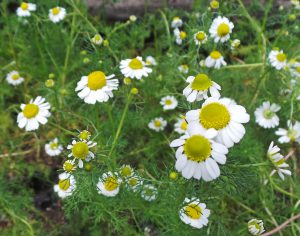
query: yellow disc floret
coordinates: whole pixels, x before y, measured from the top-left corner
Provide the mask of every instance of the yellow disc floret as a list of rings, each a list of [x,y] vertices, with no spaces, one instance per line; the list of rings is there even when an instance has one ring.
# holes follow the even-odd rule
[[[224,37],[225,36],[229,33],[230,29],[228,24],[225,23],[221,23],[218,27],[217,32],[220,37]]]
[[[160,127],[162,124],[160,120],[155,120],[154,123],[155,128],[156,127]]]
[[[276,57],[279,62],[284,62],[286,59],[286,54],[282,53],[278,53]]]
[[[196,39],[201,42],[202,41],[206,38],[206,34],[202,31],[198,32],[196,35]]]
[[[201,125],[207,129],[213,128],[217,130],[219,130],[227,126],[230,120],[230,116],[229,112],[226,107],[222,104],[215,102],[205,105],[200,111],[199,117]]]
[[[128,184],[133,187],[137,185],[138,183],[138,182],[137,178],[132,177],[133,178],[131,178],[128,180]]]
[[[180,31],[180,37],[181,39],[185,39],[186,37],[186,32],[182,31]]]
[[[105,74],[101,71],[97,71],[90,73],[88,76],[88,82],[87,86],[92,90],[97,90],[103,88],[106,84],[107,83]]]
[[[72,153],[75,158],[81,159],[85,159],[88,154],[89,150],[89,148],[87,144],[88,143],[82,142],[78,142],[74,144],[72,148]]]
[[[129,63],[129,67],[134,70],[142,69],[143,68],[143,64],[142,63],[138,58],[136,58],[132,59]]]
[[[63,165],[63,169],[67,172],[72,172],[75,168],[75,167],[70,161],[66,161]]]
[[[54,7],[56,8],[52,8],[52,14],[54,15],[58,15],[60,11],[60,8],[58,7]]]
[[[68,190],[71,184],[70,185],[70,180],[68,179],[62,179],[64,180],[59,180],[59,181],[58,185],[60,189],[64,191]]]
[[[220,58],[222,56],[220,52],[218,51],[213,51],[210,53],[210,57],[216,60]]]
[[[211,87],[213,83],[212,82],[206,74],[198,74],[194,79],[191,85],[191,88],[194,90],[203,91],[207,90]]]
[[[193,219],[200,219],[202,214],[202,209],[196,204],[189,204],[189,205],[185,207],[185,214],[188,216]]]
[[[55,150],[58,148],[58,143],[57,142],[53,142],[51,143],[50,144],[50,149]]]
[[[106,177],[104,184],[104,188],[108,191],[112,191],[118,188],[119,184],[117,178],[112,176],[111,176],[107,178]]]
[[[18,80],[20,77],[20,75],[18,74],[13,74],[12,77],[13,80]]]
[[[200,135],[194,135],[192,136],[186,140],[184,147],[184,151],[187,156],[188,159],[194,161],[198,162],[202,162],[204,161],[210,156],[211,152],[211,144],[208,139]]]
[[[28,9],[29,8],[29,4],[25,2],[22,2],[20,6],[23,11],[24,9],[24,11]]]
[[[180,127],[182,130],[186,130],[187,128],[187,123],[184,119],[184,122],[183,120]]]
[[[132,175],[132,170],[129,166],[125,166],[123,167],[122,167],[121,171],[121,175],[124,177],[128,177]]]
[[[37,115],[39,111],[39,107],[35,104],[28,104],[24,107],[23,111],[23,115],[27,118],[29,119],[33,118]]]

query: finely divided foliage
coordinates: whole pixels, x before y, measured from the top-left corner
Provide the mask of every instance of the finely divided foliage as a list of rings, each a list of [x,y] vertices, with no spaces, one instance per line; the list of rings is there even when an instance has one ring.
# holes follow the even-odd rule
[[[0,2],[0,38],[2,42],[0,63],[1,67],[0,128],[1,132],[0,177],[0,229],[3,235],[245,235],[271,235],[278,232],[282,235],[300,235],[300,210],[299,154],[300,132],[300,68],[299,27],[300,1],[293,0],[286,6],[279,6],[273,1],[252,1],[246,5],[245,1],[209,1],[195,0],[191,11],[166,8],[140,16],[131,15],[126,21],[109,22],[103,12],[98,16],[90,16],[81,0],[19,2],[15,5],[7,0]]]

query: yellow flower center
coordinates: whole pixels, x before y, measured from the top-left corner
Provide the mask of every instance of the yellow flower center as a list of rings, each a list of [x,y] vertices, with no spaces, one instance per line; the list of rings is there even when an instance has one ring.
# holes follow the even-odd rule
[[[101,36],[98,34],[94,36],[94,38],[96,41],[100,41],[101,40]]]
[[[216,60],[220,58],[222,56],[220,52],[218,51],[213,51],[210,53],[210,57]]]
[[[206,129],[213,128],[217,130],[219,130],[227,126],[230,120],[230,116],[229,112],[225,106],[219,103],[216,102],[205,105],[200,111],[199,118],[200,122]]]
[[[30,119],[34,117],[38,114],[39,111],[39,107],[37,105],[33,104],[27,104],[24,108],[23,110],[23,114],[26,118]]]
[[[72,148],[72,153],[75,158],[81,159],[85,159],[88,154],[89,150],[89,149],[88,145],[84,142],[78,142],[74,144]]]
[[[191,85],[191,88],[194,90],[203,91],[207,90],[211,87],[213,83],[212,82],[206,74],[198,74],[194,79]]]
[[[193,135],[185,141],[184,150],[185,154],[186,154],[188,159],[194,161],[198,162],[202,162],[204,161],[210,156],[211,152],[211,145],[208,139],[200,135]]]
[[[172,103],[172,101],[170,100],[166,100],[165,103],[165,105],[171,105]]]
[[[205,33],[201,31],[202,32],[198,32],[196,35],[196,39],[199,41],[203,41],[206,37],[206,34]]]
[[[184,120],[181,124],[180,128],[183,130],[186,130],[187,128],[187,122],[185,121]]]
[[[18,74],[13,74],[12,77],[13,80],[18,80],[20,77],[20,75]]]
[[[129,64],[129,67],[134,70],[138,70],[143,68],[143,64],[142,63],[139,59],[135,58],[131,60]]]
[[[79,138],[83,140],[88,140],[90,136],[90,132],[86,130],[85,130],[81,132],[80,131]]]
[[[278,53],[276,57],[279,62],[284,62],[286,59],[286,54],[282,53]]]
[[[124,177],[129,177],[132,173],[132,169],[129,167],[128,166],[124,166],[121,171],[121,175]]]
[[[194,219],[200,219],[202,213],[202,209],[196,204],[189,204],[189,205],[185,207],[185,214],[191,218]]]
[[[225,23],[221,23],[218,27],[217,32],[220,37],[224,37],[225,36],[229,33],[230,29],[228,24]]]
[[[181,39],[185,39],[186,37],[186,32],[182,31],[180,31],[180,37]]]
[[[215,0],[214,0],[210,2],[210,5],[212,9],[218,9],[219,7],[219,2]]]
[[[177,16],[176,15],[173,19],[173,21],[177,21],[181,19]]]
[[[66,172],[72,172],[74,168],[74,165],[73,164],[69,162],[65,162],[63,166],[63,167]]]
[[[156,127],[160,127],[162,125],[161,121],[157,120],[154,121],[154,126]]]
[[[58,148],[58,144],[59,143],[54,142],[50,143],[50,147],[52,150],[56,150]]]
[[[64,191],[68,190],[71,184],[70,185],[70,180],[68,179],[62,179],[64,180],[59,180],[59,181],[58,185],[60,189]]]
[[[101,71],[97,71],[90,73],[88,76],[88,84],[87,86],[92,90],[97,90],[103,88],[106,84],[107,83],[105,74]]]
[[[296,70],[299,74],[300,73],[300,66],[296,68]]]
[[[128,184],[131,186],[136,186],[138,184],[138,180],[135,178],[131,178],[128,180]]]
[[[104,188],[108,191],[112,191],[118,188],[119,184],[116,177],[111,176],[107,178],[106,177],[104,184]]]
[[[188,65],[184,64],[185,65],[181,65],[181,69],[184,71],[188,70],[189,69]]]
[[[52,8],[52,14],[54,15],[58,15],[60,11],[60,8],[58,7],[54,7],[56,8]]]
[[[29,4],[24,2],[22,2],[20,6],[23,11],[24,9],[24,11],[28,9],[29,8]]]

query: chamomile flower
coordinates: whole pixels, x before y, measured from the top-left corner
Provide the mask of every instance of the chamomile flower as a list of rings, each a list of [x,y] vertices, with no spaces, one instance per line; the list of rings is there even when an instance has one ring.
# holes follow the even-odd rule
[[[74,159],[72,160],[68,160],[64,162],[63,167],[64,171],[68,173],[74,172],[76,169],[76,164]]]
[[[143,185],[141,192],[141,196],[144,200],[149,201],[154,201],[157,197],[158,191],[156,187],[150,184],[145,184],[147,185]]]
[[[160,102],[160,103],[163,107],[163,110],[172,110],[176,108],[178,104],[178,103],[177,99],[173,96],[166,96],[162,98]]]
[[[64,19],[66,15],[66,9],[58,6],[56,7],[55,7],[49,10],[49,18],[53,23],[57,23]]]
[[[184,74],[187,74],[189,71],[189,66],[187,64],[183,64],[179,66],[178,65],[178,70]]]
[[[177,28],[173,31],[176,41],[176,43],[179,45],[181,45],[184,39],[185,41],[186,37],[187,36],[185,31],[181,31]]]
[[[188,102],[200,101],[209,97],[208,92],[209,92],[211,97],[214,97],[219,98],[220,94],[218,90],[221,90],[221,87],[216,83],[210,79],[207,75],[203,73],[200,73],[195,76],[189,76],[186,81],[186,82],[190,84],[183,90],[183,94],[187,99]]]
[[[270,52],[268,57],[270,62],[272,66],[278,70],[280,70],[286,67],[287,63],[287,58],[286,54],[281,50],[275,49]]]
[[[95,147],[97,143],[90,141],[83,140],[81,141],[76,142],[78,141],[73,140],[71,144],[67,146],[67,150],[68,148],[71,152],[68,156],[68,157],[72,157],[73,156],[78,162],[78,166],[79,168],[83,168],[83,161],[87,161],[88,162],[95,157],[94,153],[90,151],[90,148]]]
[[[205,32],[203,31],[198,31],[198,32],[194,34],[194,41],[196,45],[201,45],[206,43],[207,42],[207,38],[208,38]]]
[[[17,121],[19,128],[25,128],[26,131],[30,131],[35,130],[39,128],[39,124],[43,125],[47,123],[48,119],[47,119],[51,114],[49,111],[51,107],[49,103],[47,102],[46,101],[44,97],[38,96],[37,98],[33,99],[32,98],[28,104],[21,104],[21,106],[20,107],[22,111],[18,114]]]
[[[186,197],[183,203],[185,205],[180,209],[179,215],[180,219],[186,224],[198,229],[202,228],[203,226],[207,226],[208,222],[208,218],[210,215],[210,210],[206,208],[206,204],[200,202],[200,199],[194,198],[190,199]]]
[[[76,181],[73,175],[71,175],[67,173],[63,173],[59,175],[59,180],[58,184],[54,185],[54,190],[58,195],[61,198],[65,198],[72,195],[72,194],[76,188]]]
[[[271,143],[268,149],[267,155],[271,161],[273,163],[276,170],[281,179],[284,180],[285,176],[283,175],[291,175],[291,171],[285,168],[289,168],[289,166],[285,161],[284,157],[278,152],[280,152],[280,148],[277,146],[272,142]]]
[[[290,68],[290,71],[293,76],[297,78],[300,78],[300,62],[295,62],[291,64],[289,68]]]
[[[256,236],[260,235],[265,231],[264,228],[263,222],[262,220],[252,219],[248,222],[248,230],[251,234]]]
[[[211,26],[209,30],[209,32],[212,38],[214,38],[214,42],[216,43],[220,41],[222,44],[230,39],[230,35],[232,32],[233,27],[234,29],[234,24],[231,22],[230,22],[228,18],[219,16],[218,17],[214,19]]]
[[[237,49],[240,45],[240,43],[241,43],[239,39],[234,39],[231,43],[231,50],[233,50]]]
[[[161,117],[157,117],[159,118],[154,118],[153,121],[152,119],[148,125],[149,128],[157,132],[162,131],[164,130],[167,125],[167,121],[166,121]]]
[[[58,139],[56,138],[50,142],[46,144],[45,145],[45,152],[50,156],[56,156],[60,155],[63,149],[62,144],[61,146],[58,142]]]
[[[281,137],[277,140],[281,143],[297,142],[300,143],[300,122],[296,121],[295,121],[294,125],[290,120],[288,120],[287,125],[288,128],[286,129],[280,128],[274,133],[279,136]]]
[[[17,9],[16,12],[17,16],[22,17],[27,17],[31,16],[31,11],[36,11],[36,4],[24,2],[23,1]]]
[[[134,169],[129,165],[123,165],[119,170],[119,174],[122,178],[126,179],[130,177],[134,174]]]
[[[99,182],[97,183],[97,187],[98,193],[108,197],[112,197],[116,196],[119,192],[122,181],[117,175],[117,173],[108,172],[101,175],[103,176],[99,178]]]
[[[217,69],[221,68],[222,66],[226,66],[227,64],[224,59],[222,55],[219,51],[212,51],[209,56],[205,59],[205,66],[209,68],[213,67]]]
[[[86,141],[90,139],[91,135],[91,134],[88,130],[84,130],[80,132],[78,136],[79,139],[82,140],[86,140]]]
[[[186,115],[186,119],[188,124],[187,130],[190,135],[196,131],[204,128],[207,130],[213,129],[218,131],[218,134],[215,140],[220,143],[225,145],[227,148],[232,147],[234,143],[238,143],[242,139],[246,132],[245,128],[242,124],[249,122],[250,117],[243,106],[237,104],[232,100],[228,98],[221,98],[219,99],[212,97],[206,100],[202,105],[201,109],[189,111]]]
[[[173,19],[171,24],[172,28],[178,28],[182,26],[183,24],[182,18],[181,20],[178,16],[175,16]]]
[[[140,80],[143,78],[141,77],[148,77],[148,73],[149,75],[152,71],[152,69],[147,67],[145,62],[142,59],[142,57],[135,57],[137,58],[130,59],[126,59],[121,61],[120,64],[121,73],[126,77],[133,78]]]
[[[143,179],[139,176],[136,174],[133,175],[125,180],[125,184],[128,189],[130,189],[134,192],[138,191],[141,187],[142,188],[143,183]]]
[[[85,103],[90,104],[94,104],[97,102],[104,102],[108,101],[110,97],[114,97],[112,91],[118,89],[119,83],[118,79],[111,79],[116,76],[113,74],[109,76],[107,76],[101,71],[93,71],[95,72],[91,72],[88,76],[82,76],[80,81],[77,84],[75,91],[78,92],[78,96],[82,99],[83,99]]]
[[[211,181],[219,177],[220,173],[219,167],[217,163],[222,164],[226,164],[226,154],[229,152],[226,146],[218,142],[213,140],[217,136],[218,132],[214,129],[210,129],[206,130],[200,126],[195,129],[191,130],[190,132],[171,142],[170,146],[178,148],[176,152],[176,162],[175,167],[178,172],[181,172],[182,176],[187,179],[194,178],[200,180],[201,178],[205,181]]]
[[[103,43],[103,39],[101,35],[99,34],[98,34],[94,35],[94,36],[91,40],[92,43],[96,45],[101,45]]]
[[[272,104],[271,105],[269,101],[265,101],[267,102],[263,102],[263,104],[255,110],[255,114],[256,122],[257,123],[262,127],[267,129],[269,128],[273,128],[279,125],[279,118],[276,114],[281,108],[280,106],[274,103]]]
[[[152,66],[158,65],[157,64],[157,63],[154,57],[150,56],[147,56],[146,59],[146,61],[145,61],[147,65]]]
[[[174,126],[175,130],[174,128],[175,132],[176,132],[180,134],[185,134],[187,131],[187,123],[184,117],[180,117],[182,118],[177,118],[177,121]]]
[[[7,74],[6,79],[8,83],[14,86],[16,86],[20,84],[24,81],[24,78],[20,76],[19,72],[15,71],[11,71],[11,72]]]

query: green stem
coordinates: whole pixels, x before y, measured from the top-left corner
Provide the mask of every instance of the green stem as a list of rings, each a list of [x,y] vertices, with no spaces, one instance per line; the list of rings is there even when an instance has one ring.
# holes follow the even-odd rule
[[[268,177],[270,182],[276,190],[277,190],[283,194],[284,194],[290,197],[294,198],[298,200],[300,199],[299,197],[281,188],[276,184],[275,183],[272,179],[271,177]]]
[[[172,44],[170,32],[169,24],[167,19],[166,16],[162,10],[159,10],[160,13],[163,19],[166,30],[168,40],[169,44],[169,50],[172,49]]]
[[[247,68],[251,68],[260,67],[264,66],[264,63],[254,63],[250,64],[246,64],[232,65],[219,68],[221,69],[219,70],[235,69],[240,69],[240,68],[242,69],[246,67]]]

